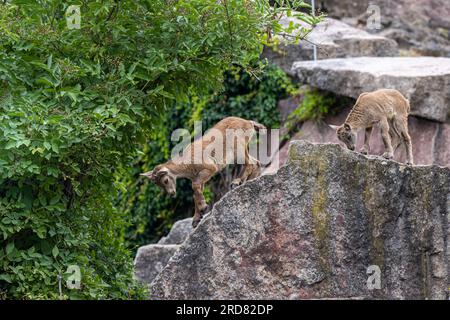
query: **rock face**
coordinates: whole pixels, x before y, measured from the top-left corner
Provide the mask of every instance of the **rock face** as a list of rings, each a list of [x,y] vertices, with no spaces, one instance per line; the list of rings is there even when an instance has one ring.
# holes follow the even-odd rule
[[[211,213],[187,239],[151,285],[151,297],[159,299],[280,299],[343,298],[448,299],[449,269],[450,169],[434,166],[408,167],[395,162],[361,155],[330,144],[318,145],[297,141],[291,143],[288,164],[274,175],[262,176],[231,191],[216,204]],[[381,282],[378,290],[376,280],[379,275]]]
[[[147,284],[151,283],[162,270],[179,247],[192,231],[192,218],[185,218],[187,219],[180,220],[175,223],[167,236],[160,239],[158,244],[152,244],[141,247],[138,249],[134,263],[134,276],[139,281]]]
[[[381,88],[390,88],[397,89],[410,100],[411,114],[432,120],[443,122],[447,120],[450,109],[450,58],[422,57],[361,57],[359,58],[333,59],[320,60],[316,62],[310,61],[295,62],[293,66],[292,71],[301,82],[307,83],[314,87],[334,92],[341,95],[357,98],[362,92],[371,91]]]
[[[319,23],[306,38],[309,41],[302,41],[298,44],[289,44],[285,41],[281,41],[281,43],[276,50],[265,48],[263,56],[267,58],[272,62],[276,64],[286,72],[290,74],[293,62],[313,59],[313,43],[318,45],[317,55],[319,59],[370,56],[394,56],[398,55],[398,49],[395,41],[378,35],[372,35],[362,30],[350,26],[340,21],[334,19],[326,18],[323,22]],[[280,23],[285,26],[292,22],[303,26],[303,22],[293,17],[280,19]]]
[[[173,227],[169,233],[166,237],[162,237],[158,242],[158,244],[180,244],[184,242],[184,241],[192,231],[193,230],[192,225],[192,218],[185,218],[187,219],[180,220],[174,223]]]
[[[450,1],[446,0],[360,0],[324,0],[320,3],[327,9],[329,16],[342,19],[353,26],[361,28],[369,32],[384,36],[392,39],[396,41],[402,49],[412,50],[424,55],[450,56]],[[375,12],[374,5],[378,7],[381,26],[382,28],[376,29],[367,24],[367,21],[373,20]]]
[[[135,279],[141,282],[146,283],[151,283],[155,278],[162,270],[166,265],[169,260],[173,255],[179,247],[179,245],[163,245],[151,244],[139,248],[135,259],[134,266],[134,273]]]

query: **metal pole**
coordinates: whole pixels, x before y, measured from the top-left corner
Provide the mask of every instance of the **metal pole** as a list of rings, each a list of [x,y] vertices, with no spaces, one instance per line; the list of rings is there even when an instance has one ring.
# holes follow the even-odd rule
[[[58,287],[60,300],[64,299],[63,298],[62,287],[62,275],[60,274],[59,273],[57,277],[58,281]]]
[[[313,45],[313,59],[316,63],[317,59],[317,47],[314,43]],[[312,16],[315,16],[315,0],[311,0],[312,14]]]

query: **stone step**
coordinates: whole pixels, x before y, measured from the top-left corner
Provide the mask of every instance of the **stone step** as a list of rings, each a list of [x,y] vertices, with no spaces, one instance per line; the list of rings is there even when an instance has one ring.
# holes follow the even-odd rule
[[[158,242],[158,244],[181,244],[188,236],[192,231],[193,230],[192,225],[192,218],[186,218],[175,222],[172,228],[167,236],[161,238]]]
[[[134,278],[140,282],[146,284],[150,284],[154,279],[163,269],[176,251],[193,230],[192,225],[192,218],[187,218],[176,222],[175,222],[168,235],[160,239],[157,244],[150,244],[139,248],[134,261]]]
[[[152,244],[140,247],[137,252],[134,263],[134,278],[138,281],[145,284],[150,284],[163,269],[166,265],[170,259],[178,249],[181,245],[169,244],[162,245],[160,244]]]
[[[327,18],[317,25],[307,37],[307,41],[302,41],[298,44],[291,44],[283,38],[279,38],[281,42],[277,49],[265,48],[263,56],[267,58],[288,73],[290,72],[293,62],[303,60],[313,60],[313,43],[318,44],[317,54],[319,59],[336,58],[367,56],[394,56],[398,55],[397,43],[393,40],[377,35],[372,35],[365,31],[350,26],[340,21],[331,18]],[[298,19],[293,17],[285,18],[281,19],[280,23],[286,27],[291,22],[307,27],[306,25]]]
[[[363,92],[373,91],[382,88],[388,88],[397,89],[410,100],[411,114],[428,119],[443,122],[447,122],[450,109],[450,58],[434,57],[356,57],[358,58],[328,59],[316,61],[300,61],[294,63],[291,71],[299,81],[321,89],[327,90],[345,96],[356,98]]]

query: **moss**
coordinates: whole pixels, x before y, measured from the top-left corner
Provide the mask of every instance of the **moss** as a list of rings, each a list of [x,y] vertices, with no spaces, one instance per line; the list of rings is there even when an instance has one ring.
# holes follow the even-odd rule
[[[365,207],[369,215],[370,230],[371,252],[371,257],[372,264],[379,266],[383,271],[385,261],[384,240],[381,236],[381,229],[384,224],[384,214],[377,208],[372,207],[371,203],[377,203],[379,202],[372,199],[377,196],[373,191],[373,187],[371,183],[368,183],[371,181],[370,176],[370,171],[368,171],[365,179],[366,183],[365,185],[363,194]]]
[[[423,251],[421,255],[421,263],[422,283],[422,291],[423,299],[428,298],[429,298],[429,280],[428,276],[429,272],[429,257],[426,251]]]
[[[318,172],[316,185],[315,186],[313,195],[311,212],[314,220],[314,228],[315,236],[319,250],[322,267],[325,272],[330,272],[331,268],[329,264],[329,234],[330,218],[327,212],[326,208],[328,197],[327,192],[328,188],[324,173],[326,172],[327,163],[322,159],[314,159],[314,162],[308,162],[317,164]]]

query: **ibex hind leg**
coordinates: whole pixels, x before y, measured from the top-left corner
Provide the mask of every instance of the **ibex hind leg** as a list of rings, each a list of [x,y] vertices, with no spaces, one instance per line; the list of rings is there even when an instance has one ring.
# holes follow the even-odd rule
[[[394,154],[402,143],[402,139],[400,135],[393,129],[393,123],[390,123],[389,132],[389,136],[390,136]]]
[[[387,119],[385,119],[380,122],[380,126],[381,134],[385,149],[385,151],[382,156],[387,159],[392,159],[393,157],[393,152],[394,152],[392,147],[391,136],[389,132],[390,131],[390,127]]]
[[[256,159],[250,156],[247,147],[245,150],[245,157],[244,162],[245,160],[244,168],[241,175],[237,178],[232,181],[231,185],[231,189],[232,189],[246,182],[253,173],[257,170],[256,168],[260,166],[260,162]]]
[[[399,118],[394,120],[394,125],[396,129],[399,133],[399,138],[405,147],[406,152],[407,162],[405,162],[409,165],[413,165],[412,143],[411,138],[408,131],[408,126],[407,119],[403,119]]]

